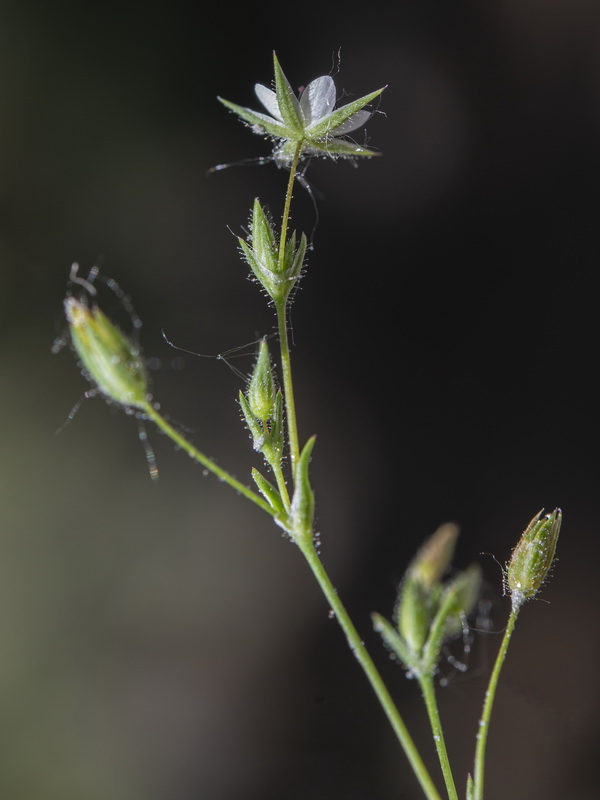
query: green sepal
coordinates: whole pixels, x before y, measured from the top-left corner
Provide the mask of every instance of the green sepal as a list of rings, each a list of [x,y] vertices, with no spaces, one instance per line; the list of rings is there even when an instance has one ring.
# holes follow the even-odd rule
[[[274,138],[283,139],[288,138],[290,131],[285,125],[262,113],[255,112],[248,108],[239,105],[220,97],[216,98],[226,107],[254,128],[258,128]]]
[[[414,656],[392,624],[378,613],[372,613],[371,618],[373,622],[374,630],[380,634],[385,644],[399,659],[408,670],[414,670],[417,665],[415,661]]]
[[[466,796],[466,800],[475,800],[475,787],[473,779],[469,772],[467,779]]]
[[[336,129],[346,121],[354,114],[382,93],[386,87],[383,87],[379,89],[345,105],[334,111],[321,121],[306,129],[307,137],[312,145],[316,139],[323,138],[325,141],[329,134],[335,136]]]
[[[280,466],[283,454],[285,441],[284,428],[284,408],[283,395],[280,389],[278,389],[275,396],[275,400],[274,409],[269,429],[268,446],[268,453],[265,447],[265,455],[272,466],[275,465]]]
[[[254,450],[260,452],[264,446],[267,432],[253,414],[247,399],[241,390],[239,393],[239,402],[248,428],[251,434],[253,441],[253,446]]]
[[[259,261],[255,252],[242,238],[239,238],[239,243],[245,258],[258,282],[259,282],[271,297],[277,293],[277,287],[279,284],[280,280],[276,273],[268,269],[265,265]]]
[[[314,511],[314,494],[311,487],[309,477],[309,466],[312,451],[316,440],[315,435],[308,440],[304,447],[297,462],[295,474],[295,490],[292,500],[290,517],[294,539],[298,540],[312,540]]]
[[[277,488],[262,475],[256,468],[252,468],[252,476],[259,491],[267,501],[278,517],[285,518],[286,513],[281,496]]]
[[[296,248],[296,234],[294,230],[286,244],[284,257],[285,273],[289,283],[288,293],[299,276],[303,266],[307,245],[307,240],[305,234],[302,234],[298,245]]]
[[[264,423],[271,419],[275,411],[275,399],[276,393],[275,382],[272,373],[268,346],[265,338],[260,341],[257,360],[247,389],[247,400],[252,413],[257,420]]]
[[[251,235],[252,247],[258,259],[266,266],[269,271],[276,272],[278,268],[277,255],[277,242],[275,232],[271,221],[262,207],[258,198],[255,198],[253,206],[251,229]]]
[[[306,152],[310,152],[318,155],[322,153],[327,156],[340,156],[349,158],[360,157],[373,157],[381,154],[378,152],[357,144],[339,139],[331,138],[333,139],[313,140],[307,140],[307,144],[305,148]]]
[[[396,612],[396,620],[399,633],[414,657],[413,660],[419,659],[428,636],[432,617],[430,594],[420,581],[407,574],[401,586]]]
[[[273,56],[275,80],[275,91],[281,116],[286,126],[301,137],[304,129],[304,122],[300,110],[300,106],[295,94],[285,75],[282,70],[278,60],[274,52]]]

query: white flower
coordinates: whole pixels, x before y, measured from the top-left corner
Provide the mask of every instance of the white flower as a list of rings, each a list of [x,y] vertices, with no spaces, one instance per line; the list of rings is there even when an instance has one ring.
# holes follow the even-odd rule
[[[290,165],[297,151],[300,155],[325,155],[347,157],[374,156],[376,152],[342,138],[365,124],[371,115],[364,107],[381,93],[384,87],[335,110],[336,92],[334,81],[330,76],[322,76],[312,81],[297,98],[282,70],[274,53],[275,92],[260,83],[255,86],[256,95],[268,113],[254,111],[219,98],[223,104],[250,125],[255,133],[269,136],[278,142],[273,155],[279,165]]]

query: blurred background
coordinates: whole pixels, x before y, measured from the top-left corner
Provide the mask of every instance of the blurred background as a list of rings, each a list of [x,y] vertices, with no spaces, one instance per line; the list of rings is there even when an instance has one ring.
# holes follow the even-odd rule
[[[371,629],[370,612],[391,615],[398,584],[410,557],[439,524],[452,519],[463,528],[455,560],[459,569],[478,559],[485,573],[485,597],[466,673],[442,663],[441,710],[460,787],[471,763],[484,687],[508,612],[500,571],[523,527],[540,508],[563,507],[565,518],[553,580],[522,612],[500,687],[490,741],[487,797],[589,800],[598,796],[595,760],[600,724],[598,661],[599,468],[597,295],[600,102],[600,16],[595,0],[406,1],[355,11],[339,6],[247,7],[165,4],[1,1],[0,6],[0,409],[0,796],[12,800],[365,800],[415,800],[422,796],[388,726],[298,552],[262,514],[197,467],[154,430],[149,431],[161,476],[152,483],[134,419],[98,399],[86,401],[60,435],[55,434],[87,387],[68,348],[53,357],[50,345],[64,330],[62,303],[71,262],[101,265],[134,299],[146,355],[153,358],[153,395],[199,447],[245,481],[255,459],[234,398],[244,383],[220,359],[186,356],[168,347],[160,331],[181,347],[213,356],[274,332],[274,317],[235,251],[256,195],[279,216],[287,174],[272,165],[245,166],[206,176],[213,165],[267,155],[270,147],[219,106],[217,94],[255,109],[254,82],[271,83],[274,48],[293,87],[330,73],[348,100],[388,84],[366,133],[383,157],[359,164],[313,161],[307,174],[317,200],[318,219],[309,193],[296,189],[293,225],[314,235],[314,249],[291,314],[301,435],[319,434],[312,465],[323,559],[436,775],[436,762],[417,688],[387,656]],[[245,374],[252,368],[252,346],[233,362]]]

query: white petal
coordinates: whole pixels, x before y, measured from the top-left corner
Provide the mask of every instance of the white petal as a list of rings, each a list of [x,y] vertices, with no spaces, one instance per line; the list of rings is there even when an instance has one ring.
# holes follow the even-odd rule
[[[336,98],[336,91],[333,79],[329,76],[322,76],[309,83],[302,95],[300,101],[301,110],[307,125],[313,124],[319,121],[332,112],[335,106]]]
[[[336,136],[340,136],[351,132],[365,124],[372,115],[371,112],[363,110],[359,110],[344,122],[330,131],[330,133]]]
[[[255,84],[255,92],[259,100],[270,114],[278,121],[283,122],[282,117],[280,112],[276,94],[275,92],[261,84]]]

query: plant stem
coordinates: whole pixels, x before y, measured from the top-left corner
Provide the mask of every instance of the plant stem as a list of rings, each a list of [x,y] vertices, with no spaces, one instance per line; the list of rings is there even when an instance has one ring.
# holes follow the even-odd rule
[[[144,414],[177,445],[196,461],[216,475],[219,479],[228,484],[238,492],[264,510],[272,517],[274,517],[273,509],[262,497],[243,484],[205,455],[188,441],[160,415],[161,414],[148,403],[143,408]]]
[[[458,800],[457,792],[447,753],[443,731],[435,694],[434,682],[432,674],[428,674],[419,678],[419,681],[429,718],[441,768],[446,786],[449,800]]]
[[[271,466],[284,507],[288,514],[290,510],[290,500],[282,468],[280,463],[274,463],[269,465]]]
[[[486,694],[478,730],[474,768],[474,800],[483,800],[485,759],[485,754],[491,716],[495,696],[500,674],[517,618],[520,606],[513,604],[506,628],[497,656],[493,671],[491,675]]]
[[[339,597],[317,553],[312,538],[296,538],[297,542],[333,612],[346,637],[349,647],[362,668],[395,732],[398,739],[428,800],[442,800],[393,700],[353,623]],[[292,476],[294,484],[296,480],[296,466],[299,460],[300,452],[287,325],[287,299],[276,303],[276,307],[286,410]],[[301,141],[297,146],[292,163],[286,192],[279,245],[278,263],[280,272],[284,271],[285,251],[291,203],[298,163],[303,146]]]
[[[350,648],[364,672],[382,707],[397,737],[428,800],[442,800],[395,704],[365,646],[338,595],[320,559],[312,541],[302,541],[299,546],[311,569],[337,620],[345,635]]]
[[[287,323],[287,297],[283,300],[276,303],[277,321],[281,355],[281,363],[288,432],[288,439],[293,479],[300,451],[295,404]],[[303,145],[301,141],[297,146],[292,163],[286,192],[280,237],[278,262],[280,273],[284,270],[285,251],[291,204],[295,179],[299,160]]]

